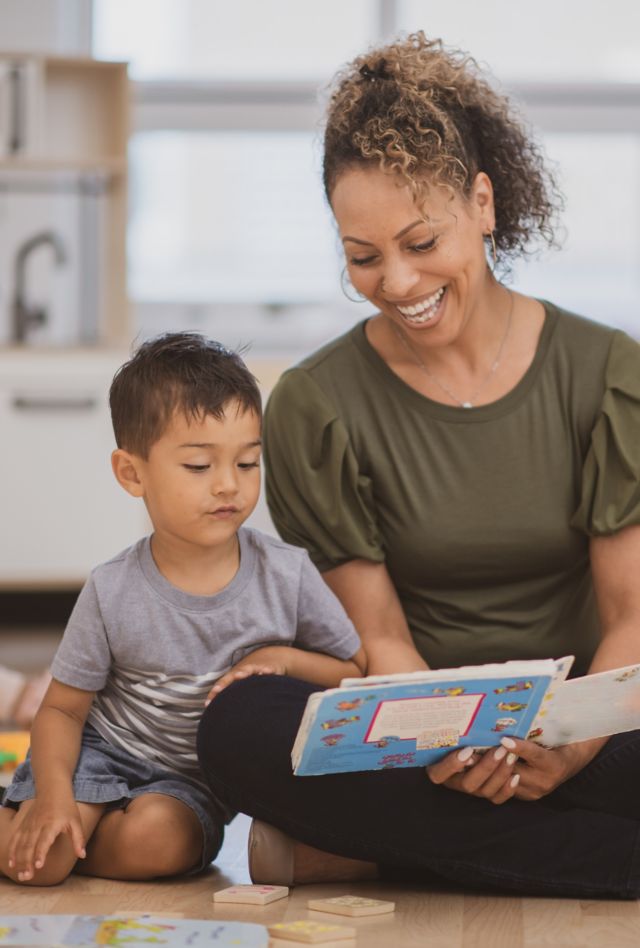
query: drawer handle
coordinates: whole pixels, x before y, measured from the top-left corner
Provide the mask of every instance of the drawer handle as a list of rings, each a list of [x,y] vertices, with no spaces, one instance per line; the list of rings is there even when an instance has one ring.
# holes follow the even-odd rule
[[[9,134],[8,150],[10,154],[14,155],[20,152],[24,145],[22,127],[23,113],[24,109],[23,94],[23,79],[19,65],[15,64],[11,67],[9,74],[11,105],[11,126]]]
[[[51,397],[41,396],[14,396],[12,404],[16,410],[33,412],[64,411],[92,411],[98,406],[98,400],[94,397],[55,396]]]

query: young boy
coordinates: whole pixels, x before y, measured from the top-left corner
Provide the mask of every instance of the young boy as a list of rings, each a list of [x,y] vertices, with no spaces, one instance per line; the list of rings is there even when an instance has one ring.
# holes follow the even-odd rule
[[[213,797],[200,776],[195,747],[197,726],[205,703],[236,677],[258,673],[289,674],[327,687],[364,670],[363,655],[356,631],[303,550],[242,526],[257,504],[260,486],[261,403],[257,384],[238,355],[195,333],[173,333],[145,343],[116,374],[109,394],[117,448],[111,457],[115,476],[126,491],[144,500],[154,532],[93,571],[76,604],[52,666],[53,679],[33,725],[31,758],[19,768],[0,808],[0,872],[18,882],[40,885],[58,884],[72,871],[118,879],[147,879],[201,869],[210,863],[222,844],[224,824],[233,816]]]

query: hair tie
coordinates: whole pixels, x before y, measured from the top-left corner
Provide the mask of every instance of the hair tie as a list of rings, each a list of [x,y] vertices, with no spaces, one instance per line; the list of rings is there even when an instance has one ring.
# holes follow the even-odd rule
[[[373,82],[377,80],[383,80],[392,79],[391,75],[387,71],[387,62],[383,57],[373,68],[366,64],[361,67],[359,71],[362,78],[367,81]]]

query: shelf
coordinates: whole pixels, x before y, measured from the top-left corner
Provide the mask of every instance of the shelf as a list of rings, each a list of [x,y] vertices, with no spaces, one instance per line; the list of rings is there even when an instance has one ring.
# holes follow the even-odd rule
[[[12,158],[8,157],[0,158],[0,171],[39,172],[73,171],[105,173],[115,176],[124,176],[127,171],[127,162],[125,158],[117,157],[101,157],[97,156],[93,158]]]
[[[46,157],[61,160],[78,157],[95,161],[104,157],[125,157],[127,147],[129,99],[127,69],[125,64],[61,59],[46,59],[43,68],[43,81],[42,122],[44,133],[42,144],[46,151]]]
[[[29,326],[29,343],[53,344],[78,339],[90,344],[118,344],[128,341],[130,328],[126,283],[127,161],[130,109],[130,98],[127,63],[0,51],[0,190],[4,204],[0,222],[0,286],[9,287],[0,303],[1,339],[10,340],[12,284],[16,282],[15,267],[16,254],[35,236],[55,233],[69,252],[65,265],[52,270],[49,260],[40,255],[29,267],[31,296],[42,303],[51,317],[49,337],[36,326]]]

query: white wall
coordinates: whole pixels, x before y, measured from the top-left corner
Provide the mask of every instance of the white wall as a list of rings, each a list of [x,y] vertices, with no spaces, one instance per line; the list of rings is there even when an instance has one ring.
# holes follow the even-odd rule
[[[77,55],[91,55],[91,22],[92,4],[87,0],[0,0],[0,49],[4,51],[35,52]]]

